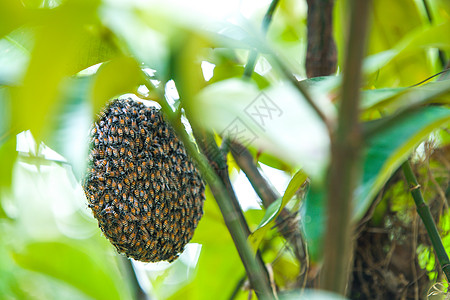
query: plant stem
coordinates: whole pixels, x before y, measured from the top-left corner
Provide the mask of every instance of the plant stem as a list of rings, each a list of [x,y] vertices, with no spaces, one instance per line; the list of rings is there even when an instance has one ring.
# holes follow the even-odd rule
[[[190,137],[176,112],[172,110],[165,97],[163,89],[165,85],[161,83],[158,92],[159,103],[178,136],[182,141],[187,151],[196,164],[205,180],[208,184],[216,200],[224,218],[225,223],[235,244],[248,276],[252,287],[259,299],[272,299],[274,298],[268,276],[263,263],[255,257],[251,248],[247,241],[248,233],[248,227],[242,223],[241,217],[235,208],[228,192],[223,182],[217,175],[208,163],[204,156],[198,152],[196,145],[192,142]],[[155,90],[150,81],[146,80],[146,85],[149,90]]]
[[[262,24],[262,30],[265,35],[272,20],[273,15],[279,1],[280,0],[272,0],[272,1],[269,7],[264,16]],[[250,78],[254,70],[254,68],[256,64],[258,53],[256,50],[252,50],[249,55],[249,58],[247,63],[245,67],[243,77],[248,78]]]
[[[447,279],[450,283],[450,261],[445,249],[440,238],[439,233],[428,206],[424,200],[418,183],[410,164],[409,159],[403,163],[402,168],[404,174],[412,196],[414,200],[418,213],[424,224],[434,249],[439,262],[443,271]]]
[[[253,161],[253,157],[249,151],[242,145],[236,142],[230,142],[231,144],[230,148],[232,154],[238,165],[246,175],[252,186],[262,201],[265,208],[267,208],[281,196],[278,193],[262,175]],[[304,273],[306,269],[307,259],[305,245],[299,230],[298,222],[295,222],[295,227],[289,226],[289,224],[283,228],[278,228],[279,231],[291,245],[296,257],[301,264],[301,273]],[[278,224],[287,220],[290,220],[291,216],[287,209],[284,207],[277,219]]]
[[[338,117],[338,126],[331,142],[331,159],[327,207],[328,211],[328,218],[324,251],[324,266],[322,273],[321,288],[344,295],[349,276],[349,271],[353,254],[353,244],[352,240],[353,230],[351,222],[351,217],[353,196],[360,174],[360,154],[362,146],[362,142],[359,118],[359,105],[362,61],[364,52],[368,14],[371,1],[352,0],[351,5],[351,16],[348,41],[346,52],[346,60],[344,65],[342,94]]]

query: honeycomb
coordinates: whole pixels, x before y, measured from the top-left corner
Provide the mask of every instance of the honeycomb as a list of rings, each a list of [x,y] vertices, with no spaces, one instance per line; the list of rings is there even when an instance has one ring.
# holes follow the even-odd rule
[[[176,259],[191,239],[203,213],[204,192],[205,187],[198,171],[186,152],[184,145],[177,137],[173,129],[164,118],[159,109],[147,106],[131,99],[112,100],[101,113],[92,128],[88,170],[83,185],[91,209],[104,235],[115,247],[119,253],[143,262],[172,261]]]

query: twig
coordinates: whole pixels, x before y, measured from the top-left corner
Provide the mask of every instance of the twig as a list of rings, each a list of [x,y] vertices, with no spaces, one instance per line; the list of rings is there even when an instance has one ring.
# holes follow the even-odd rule
[[[424,224],[432,244],[441,267],[448,281],[450,281],[450,261],[448,256],[443,245],[436,226],[428,206],[425,202],[422,195],[419,184],[413,172],[409,160],[402,164],[402,169],[404,174],[412,196],[416,205],[417,211]]]
[[[265,35],[272,20],[273,15],[278,4],[279,0],[272,0],[272,1],[269,7],[264,16],[262,24],[262,30]],[[254,70],[256,64],[258,53],[256,50],[252,50],[249,55],[249,58],[247,63],[245,67],[243,77],[248,78],[250,78]]]
[[[166,116],[185,146],[187,151],[196,164],[205,180],[208,184],[216,200],[224,218],[225,223],[235,244],[248,276],[253,289],[258,297],[262,299],[273,299],[273,296],[267,274],[263,263],[256,258],[247,240],[248,235],[240,215],[235,208],[228,192],[222,181],[208,163],[204,156],[198,152],[197,148],[191,140],[181,121],[173,111],[167,101],[163,90],[164,84],[160,84],[160,88],[157,89],[158,93],[159,103]],[[155,90],[148,78],[146,85],[149,90]],[[194,123],[190,124],[194,127]]]
[[[353,241],[352,237],[353,231],[351,221],[353,194],[359,177],[360,157],[362,142],[359,119],[359,106],[361,75],[361,68],[365,44],[368,14],[371,1],[352,0],[351,5],[351,16],[348,42],[346,50],[346,60],[344,65],[342,94],[338,117],[338,126],[331,145],[332,155],[329,176],[328,203],[327,201],[328,217],[324,251],[324,268],[322,272],[321,288],[345,295],[345,289],[348,281],[350,265],[353,251]]]
[[[280,196],[269,184],[262,175],[253,161],[253,157],[249,151],[242,145],[236,142],[231,142],[231,152],[236,162],[244,173],[245,173],[252,186],[262,201],[265,208],[269,207],[272,203],[276,201]],[[303,273],[306,264],[306,249],[304,249],[304,243],[299,232],[295,232],[299,234],[291,234],[288,225],[286,231],[279,228],[280,232],[291,245],[294,249],[295,255],[301,264]],[[284,207],[277,219],[277,223],[290,218],[289,212]],[[297,225],[296,229],[298,229]]]

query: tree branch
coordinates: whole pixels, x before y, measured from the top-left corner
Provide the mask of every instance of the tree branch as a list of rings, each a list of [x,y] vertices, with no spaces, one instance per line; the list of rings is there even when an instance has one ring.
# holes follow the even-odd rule
[[[368,14],[371,1],[352,0],[351,5],[351,17],[343,76],[342,94],[338,117],[338,126],[331,142],[331,162],[329,174],[328,203],[327,201],[328,217],[324,251],[324,267],[322,273],[321,287],[340,294],[344,294],[348,281],[353,249],[351,216],[353,196],[358,180],[360,171],[360,155],[362,144],[359,116],[359,105],[362,61],[364,52]]]
[[[237,211],[230,194],[222,180],[211,167],[203,155],[199,153],[197,147],[191,140],[177,113],[172,110],[165,97],[165,94],[163,89],[165,85],[161,83],[157,90],[158,94],[158,102],[179,137],[182,141],[187,151],[199,169],[203,177],[208,184],[216,200],[221,211],[226,225],[235,244],[248,276],[252,287],[259,298],[264,299],[274,299],[270,283],[267,272],[261,260],[255,257],[251,248],[247,241],[249,229],[239,212]],[[147,75],[146,86],[149,90],[155,90]],[[218,162],[214,161],[219,168],[223,162],[226,167],[226,162],[218,160]],[[190,123],[195,132],[199,132],[196,128],[195,123]]]
[[[334,4],[334,0],[307,0],[308,5],[307,30],[308,41],[305,65],[308,78],[314,77],[330,75],[336,72],[337,64],[337,56],[336,45],[333,36],[333,21],[332,17]]]
[[[238,143],[233,141],[230,146],[231,152],[236,162],[244,173],[245,173],[252,186],[262,201],[265,208],[267,208],[281,196],[270,185],[268,181],[266,181],[253,161],[253,157],[249,151],[245,147]],[[278,230],[291,245],[294,251],[295,256],[301,264],[301,274],[305,273],[307,265],[307,256],[304,242],[300,233],[298,224],[295,221],[295,229],[293,232],[291,226],[278,227]],[[278,225],[287,220],[292,220],[289,210],[288,212],[284,207],[276,221]]]

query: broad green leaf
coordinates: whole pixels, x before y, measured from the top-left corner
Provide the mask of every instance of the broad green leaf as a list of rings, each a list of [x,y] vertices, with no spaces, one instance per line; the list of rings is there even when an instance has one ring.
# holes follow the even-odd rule
[[[148,67],[157,71],[158,78],[168,80],[168,68],[169,58],[168,37],[147,25],[143,19],[142,13],[142,9],[134,9],[133,5],[115,5],[109,3],[103,5],[100,15],[102,21],[120,40],[120,44],[122,53],[135,57],[138,61],[142,62]],[[166,26],[170,26],[169,22]]]
[[[28,12],[25,9],[20,1],[16,1],[12,0],[13,1],[0,1],[0,38],[7,34],[24,23],[27,17]]]
[[[54,110],[61,82],[65,78],[77,72],[75,64],[85,38],[85,26],[96,21],[95,11],[97,1],[88,2],[84,1],[79,2],[69,1],[62,6],[41,18],[41,24],[35,28],[35,43],[31,54],[31,58],[21,86],[16,88],[13,94],[13,122],[12,127],[18,132],[30,129],[39,141],[52,129],[52,125],[47,120]]]
[[[311,184],[305,200],[302,211],[301,225],[307,242],[308,251],[311,263],[317,263],[322,259],[323,251],[323,239],[325,234],[327,217],[326,216],[326,185],[311,180]]]
[[[11,119],[10,115],[11,107],[9,91],[8,87],[0,87],[0,167],[0,201],[2,197],[2,188],[9,188],[11,183],[13,165],[17,154],[16,149],[15,137],[11,129]]]
[[[283,196],[274,202],[267,208],[264,216],[257,228],[249,237],[249,241],[252,246],[255,254],[259,246],[259,245],[267,232],[272,228],[275,223],[276,219],[282,210],[292,198],[301,186],[305,183],[307,179],[307,175],[300,169],[292,178],[288,185],[285,192]]]
[[[113,278],[108,269],[100,267],[99,263],[80,247],[61,242],[33,242],[28,244],[21,250],[13,253],[13,258],[21,267],[48,275],[55,278],[63,281],[71,285],[95,299],[121,299],[121,292],[118,290]]]
[[[374,89],[362,91],[361,96],[361,108],[363,109],[367,109],[375,106],[381,103],[391,99],[398,95],[408,89],[406,88],[383,88],[379,89]]]
[[[367,142],[367,148],[365,152],[362,182],[356,193],[354,218],[358,220],[364,215],[376,194],[387,181],[395,170],[405,161],[417,145],[422,141],[433,131],[446,124],[450,121],[450,109],[443,107],[436,107],[430,106],[417,111],[399,120],[391,127],[379,133]]]
[[[361,182],[355,191],[353,221],[357,222],[363,217],[378,192],[397,169],[408,157],[418,144],[422,141],[432,132],[450,121],[450,108],[430,106],[420,109],[400,119],[394,124],[369,140],[363,156],[363,172]],[[320,261],[323,249],[323,241],[326,225],[326,197],[325,186],[312,180],[311,188],[307,195],[303,212],[302,224],[308,244],[311,261]]]
[[[75,177],[80,181],[86,169],[86,159],[88,151],[89,137],[90,128],[92,123],[92,109],[90,103],[91,98],[90,94],[94,76],[73,77],[64,83],[61,95],[58,97],[60,104],[57,111],[52,115],[50,120],[54,125],[52,133],[46,141],[46,144],[52,149],[64,157],[72,167]]]
[[[137,89],[144,81],[143,75],[137,62],[133,59],[129,57],[119,57],[102,65],[99,69],[94,79],[92,90],[93,111],[95,115],[99,112],[106,102],[115,96],[136,91]]]
[[[393,1],[385,0],[374,1],[371,11],[372,15],[367,52],[370,55],[395,48],[397,51],[396,56],[392,57],[389,63],[384,65],[380,70],[369,79],[372,84],[378,87],[408,86],[420,81],[432,74],[433,70],[431,69],[423,49],[416,48],[416,52],[407,58],[404,56],[401,57],[397,54],[402,50],[399,41],[406,40],[412,35],[422,30],[423,23],[423,19],[414,1],[406,0]]]
[[[230,79],[209,85],[196,96],[196,105],[191,107],[193,119],[200,120],[205,129],[215,131],[221,135],[237,140],[246,147],[251,146],[259,150],[281,158],[295,167],[301,167],[312,177],[318,176],[325,171],[328,159],[329,143],[329,137],[325,126],[295,88],[288,83],[282,83],[261,91],[252,83],[236,79]],[[333,119],[334,108],[330,102],[321,98],[319,93],[315,98],[322,109]]]
[[[25,30],[17,30],[0,40],[0,84],[11,85],[18,85],[21,81],[24,75],[30,56],[30,48],[33,37],[29,31]]]

